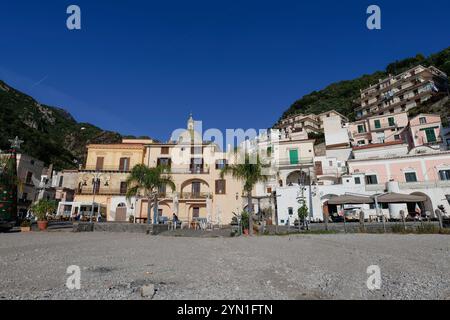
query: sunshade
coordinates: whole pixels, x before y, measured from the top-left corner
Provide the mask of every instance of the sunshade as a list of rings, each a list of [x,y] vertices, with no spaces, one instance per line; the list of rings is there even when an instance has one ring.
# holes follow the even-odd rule
[[[377,202],[382,203],[397,203],[416,202],[423,202],[427,200],[426,196],[419,195],[415,195],[396,193],[391,192],[391,193],[382,194],[377,197]]]
[[[373,199],[367,196],[345,195],[341,195],[339,196],[335,196],[331,198],[328,200],[328,204],[336,205],[347,204],[367,204],[374,203]]]

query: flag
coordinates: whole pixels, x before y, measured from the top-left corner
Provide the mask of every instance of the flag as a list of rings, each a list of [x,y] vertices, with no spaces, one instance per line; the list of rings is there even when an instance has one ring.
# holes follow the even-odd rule
[[[419,203],[416,203],[415,210],[416,213],[420,215],[421,214],[421,210],[418,204]]]

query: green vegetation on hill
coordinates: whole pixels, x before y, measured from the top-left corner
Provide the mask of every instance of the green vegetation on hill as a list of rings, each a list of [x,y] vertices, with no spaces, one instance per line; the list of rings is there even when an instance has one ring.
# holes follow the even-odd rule
[[[420,64],[426,66],[432,65],[443,71],[448,75],[450,74],[450,47],[428,57],[419,54],[414,57],[396,61],[388,65],[385,71],[378,71],[368,75],[364,75],[356,79],[337,82],[332,84],[321,90],[311,92],[293,103],[283,114],[281,118],[282,119],[295,114],[302,113],[314,113],[316,114],[333,109],[345,115],[352,120],[354,119],[354,106],[353,102],[359,95],[360,89],[364,89],[373,84],[377,83],[379,79],[383,78],[391,74],[398,74],[412,67]],[[445,109],[439,110],[443,116]]]
[[[20,151],[44,161],[47,165],[51,163],[58,169],[77,168],[79,163],[83,163],[86,151],[86,145],[90,143],[113,143],[121,140],[121,135],[115,132],[105,131],[93,125],[86,123],[79,123],[65,110],[40,104],[31,97],[12,88],[0,80],[0,150],[8,150],[10,146],[9,139],[19,136],[24,141]]]

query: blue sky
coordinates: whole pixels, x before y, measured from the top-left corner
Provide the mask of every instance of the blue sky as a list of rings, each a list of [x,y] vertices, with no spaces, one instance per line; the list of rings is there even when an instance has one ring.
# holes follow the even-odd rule
[[[448,14],[450,7],[449,0],[423,1],[275,1],[231,1],[213,0],[174,1],[100,0],[8,1],[0,0],[0,7],[0,78],[43,103],[65,108],[79,121],[87,122],[125,134],[146,135],[165,141],[174,129],[184,126],[190,110],[203,124],[203,128],[269,128],[295,100],[314,90],[318,90],[335,81],[350,79],[384,68],[387,63],[419,53],[430,54],[449,46]],[[66,7],[71,4],[80,5],[82,14],[82,31],[69,31],[66,27]],[[371,4],[380,5],[382,12],[382,30],[371,31],[366,28],[366,8]]]

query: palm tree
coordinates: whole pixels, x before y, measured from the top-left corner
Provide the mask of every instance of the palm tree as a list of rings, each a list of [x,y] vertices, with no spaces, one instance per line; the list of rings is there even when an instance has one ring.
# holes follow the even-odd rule
[[[221,178],[223,178],[226,174],[230,173],[234,179],[243,181],[244,183],[243,191],[246,193],[247,199],[247,211],[249,214],[249,234],[252,235],[253,233],[253,217],[252,194],[252,190],[255,185],[259,182],[263,182],[267,181],[268,177],[262,173],[263,169],[263,165],[260,160],[259,156],[254,157],[257,159],[252,163],[250,156],[246,153],[244,163],[239,163],[225,166],[221,171]]]
[[[143,164],[139,164],[133,167],[126,181],[128,188],[126,195],[127,199],[142,193],[143,197],[147,199],[148,203],[147,214],[147,221],[150,225],[151,209],[151,201],[154,205],[154,216],[153,223],[156,223],[158,214],[157,210],[158,196],[159,189],[168,185],[172,190],[175,190],[175,185],[166,166],[159,166],[150,168]]]

